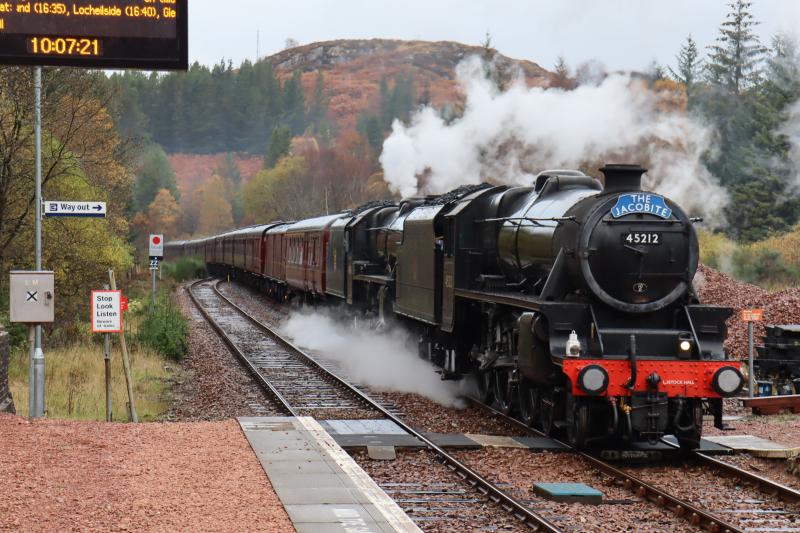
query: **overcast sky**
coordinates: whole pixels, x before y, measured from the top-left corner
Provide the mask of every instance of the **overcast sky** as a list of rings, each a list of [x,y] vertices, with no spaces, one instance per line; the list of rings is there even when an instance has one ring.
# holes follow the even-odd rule
[[[232,59],[235,64],[256,57],[256,33],[260,32],[261,57],[283,50],[287,37],[304,44],[326,40],[350,38],[385,38],[458,41],[469,44],[479,44],[488,30],[496,49],[513,58],[530,60],[550,69],[561,54],[571,66],[590,59],[600,60],[610,69],[644,69],[654,59],[663,64],[673,64],[675,55],[685,36],[691,33],[702,47],[714,42],[719,24],[727,13],[727,0],[291,0],[190,0],[190,60],[208,64],[217,63],[221,58]],[[771,36],[779,31],[800,35],[800,0],[755,0],[752,10],[761,24],[756,30],[767,45]]]

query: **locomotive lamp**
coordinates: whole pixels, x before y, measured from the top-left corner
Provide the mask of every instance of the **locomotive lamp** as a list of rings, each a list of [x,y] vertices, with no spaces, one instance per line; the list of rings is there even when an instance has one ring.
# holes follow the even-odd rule
[[[578,376],[578,385],[587,395],[597,395],[602,394],[608,388],[609,380],[608,374],[602,366],[596,365],[588,365],[582,369]]]
[[[566,344],[566,357],[579,357],[581,352],[581,345],[576,333],[577,332],[573,330],[569,336],[568,340]]]
[[[744,379],[740,371],[734,367],[730,366],[726,366],[717,370],[712,379],[712,385],[715,391],[724,397],[729,397],[734,396],[740,392],[744,384]]]
[[[692,346],[691,342],[687,340],[682,340],[680,343],[680,347],[681,351],[686,352],[690,351]]]

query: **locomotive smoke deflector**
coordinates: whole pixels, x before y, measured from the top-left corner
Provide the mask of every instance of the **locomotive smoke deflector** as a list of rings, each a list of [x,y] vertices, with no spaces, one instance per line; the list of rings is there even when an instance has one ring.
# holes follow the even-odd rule
[[[599,169],[604,175],[604,192],[623,191],[638,191],[642,190],[641,180],[643,175],[647,170],[639,165],[633,164],[608,164]]]

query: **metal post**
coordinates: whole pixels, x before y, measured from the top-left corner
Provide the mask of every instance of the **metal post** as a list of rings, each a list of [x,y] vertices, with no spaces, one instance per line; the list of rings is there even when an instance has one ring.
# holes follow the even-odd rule
[[[42,271],[42,228],[41,224],[42,214],[42,148],[41,129],[42,115],[41,104],[42,82],[42,67],[36,67],[34,71],[35,113],[35,270]],[[45,403],[44,384],[45,361],[42,346],[42,326],[38,324],[35,328],[35,350],[32,362],[33,368],[34,405],[35,409],[30,416],[35,418],[43,416]]]
[[[35,405],[34,382],[34,367],[35,345],[36,327],[33,325],[29,325],[28,328],[29,352],[29,387],[28,410],[28,414],[30,418],[34,418],[35,414],[34,403]]]
[[[105,375],[106,397],[106,421],[110,423],[113,419],[112,408],[112,393],[111,370],[111,354],[110,337],[107,332],[104,336],[104,355]]]
[[[750,398],[755,397],[755,387],[754,364],[754,323],[751,321],[748,322],[748,347],[749,345],[748,359],[749,393]]]
[[[151,265],[150,267],[151,271],[152,283],[152,294],[153,304],[155,305],[157,301],[157,280],[156,278],[157,274],[156,269],[154,269],[151,261]]]

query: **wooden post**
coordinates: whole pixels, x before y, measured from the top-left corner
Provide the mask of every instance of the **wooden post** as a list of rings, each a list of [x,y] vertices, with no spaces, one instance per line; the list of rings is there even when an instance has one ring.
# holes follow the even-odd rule
[[[104,340],[104,357],[105,379],[106,403],[106,421],[109,422],[113,421],[112,381],[111,352],[110,334],[108,333],[103,334]],[[103,285],[105,290],[109,290],[111,286],[107,285]]]
[[[104,355],[105,375],[106,397],[106,421],[109,422],[113,421],[113,417],[112,410],[113,406],[112,397],[112,384],[111,357],[110,336],[107,332],[104,336]]]
[[[131,375],[129,357],[125,337],[124,330],[120,332],[120,339],[123,361],[128,397],[128,407],[129,421],[136,423],[138,423],[138,416],[136,412],[134,400],[132,379]],[[109,269],[109,275],[111,290],[117,290],[113,269]]]

